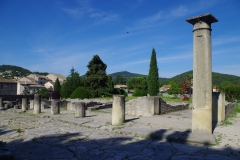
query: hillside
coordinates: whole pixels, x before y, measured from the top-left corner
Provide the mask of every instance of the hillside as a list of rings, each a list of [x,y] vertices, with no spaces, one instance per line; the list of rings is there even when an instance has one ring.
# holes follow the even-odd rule
[[[212,79],[213,85],[214,85],[218,86],[221,82],[225,81],[229,81],[233,83],[237,83],[240,82],[240,77],[233,75],[224,74],[213,72],[212,73]],[[191,71],[185,72],[179,75],[177,75],[169,79],[169,80],[177,82],[183,82],[181,81],[185,80],[186,76],[189,74],[193,74],[193,73],[192,69]]]
[[[120,72],[116,72],[111,74],[111,75],[113,79],[117,77],[116,76],[120,75],[126,79],[127,81],[131,78],[133,77],[137,77],[144,76],[144,77],[148,75],[146,75],[140,74],[128,72],[129,71],[124,71]],[[162,77],[158,78],[161,79],[159,80],[163,82],[163,83],[167,81],[169,79],[167,78],[160,78]]]
[[[20,76],[18,77],[26,76],[32,73],[42,75],[46,75],[50,73],[44,72],[32,72],[29,70],[18,66],[10,65],[0,65],[0,69],[1,77],[8,78],[13,78],[15,76]]]

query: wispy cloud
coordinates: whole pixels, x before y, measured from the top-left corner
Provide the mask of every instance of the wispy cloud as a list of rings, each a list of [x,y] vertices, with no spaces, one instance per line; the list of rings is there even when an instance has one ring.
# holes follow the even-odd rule
[[[214,46],[215,45],[219,45],[233,43],[240,42],[240,37],[238,36],[227,35],[225,36],[219,37],[212,40]]]
[[[90,18],[94,20],[93,24],[96,25],[105,24],[103,23],[115,22],[120,19],[118,14],[111,11],[103,11],[90,7],[90,4],[88,0],[86,1],[79,1],[78,5],[80,5],[73,8],[61,8],[62,11],[69,15],[73,18]]]
[[[105,12],[97,11],[95,12],[91,12],[89,15],[90,18],[94,18],[95,20],[94,24],[97,25],[106,23],[111,22],[115,22],[119,19],[119,15],[111,12]]]
[[[170,14],[175,17],[181,17],[186,15],[189,11],[188,7],[186,5],[182,5],[176,8],[172,9],[171,8]]]

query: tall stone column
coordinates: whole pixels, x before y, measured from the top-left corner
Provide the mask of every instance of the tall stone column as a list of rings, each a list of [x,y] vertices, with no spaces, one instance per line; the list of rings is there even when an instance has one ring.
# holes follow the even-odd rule
[[[3,101],[1,96],[0,99],[0,110],[3,109]]]
[[[27,109],[27,98],[22,98],[22,111],[26,111]]]
[[[193,52],[194,50],[193,57],[193,101],[192,122],[192,133],[201,133],[212,134],[212,68],[211,33],[211,24],[219,21],[215,17],[208,13],[203,15],[198,16],[186,19],[186,21],[193,25],[193,31],[194,47]]]
[[[34,97],[34,108],[33,113],[35,114],[37,114],[41,113],[41,96],[39,94],[35,94]]]
[[[114,95],[113,97],[112,112],[112,125],[120,125],[124,123],[125,121],[125,96],[121,95]]]

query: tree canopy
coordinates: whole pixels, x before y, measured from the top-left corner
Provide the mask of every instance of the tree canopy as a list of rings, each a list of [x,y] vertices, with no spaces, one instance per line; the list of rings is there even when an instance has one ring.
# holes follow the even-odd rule
[[[69,98],[71,94],[77,87],[82,86],[83,86],[83,81],[78,72],[74,70],[76,69],[72,68],[70,71],[70,75],[67,77],[66,82],[62,84],[61,89],[61,96],[64,98]]]
[[[108,79],[108,75],[107,77],[106,70],[107,66],[101,59],[98,55],[94,55],[91,61],[87,64],[88,69],[87,73],[85,75],[85,87],[90,95],[88,96],[93,98],[96,97],[100,97],[108,94],[109,93],[107,89],[108,87],[108,83],[107,85]]]
[[[148,86],[147,77],[134,77],[129,79],[127,85],[129,90],[130,89],[136,89],[143,90],[147,90]]]
[[[114,83],[115,85],[120,84],[125,85],[126,84],[126,80],[123,76],[119,75],[118,74],[114,80]]]

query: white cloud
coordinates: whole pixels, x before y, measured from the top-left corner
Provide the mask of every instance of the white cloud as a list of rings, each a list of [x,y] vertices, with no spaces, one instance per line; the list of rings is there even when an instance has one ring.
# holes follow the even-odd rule
[[[171,9],[170,14],[173,16],[179,17],[184,16],[188,13],[189,10],[187,6],[183,5],[182,5],[177,8]]]

